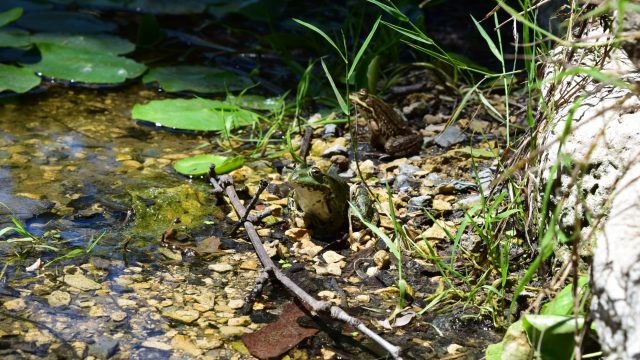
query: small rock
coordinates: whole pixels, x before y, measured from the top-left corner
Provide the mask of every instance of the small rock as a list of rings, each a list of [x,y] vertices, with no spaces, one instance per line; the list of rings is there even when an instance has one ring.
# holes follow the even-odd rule
[[[141,345],[141,346],[165,351],[171,350],[172,348],[170,345],[159,341],[151,340],[145,340]]]
[[[202,354],[202,350],[198,349],[191,341],[188,336],[179,334],[173,337],[171,341],[171,345],[174,349],[182,351],[192,356],[198,356]]]
[[[442,213],[449,212],[452,210],[452,206],[449,202],[442,200],[438,199],[434,199],[433,201],[432,208],[435,212]]]
[[[442,116],[438,115],[426,114],[425,116],[424,114],[423,120],[425,123],[429,125],[438,124],[445,122],[446,118]]]
[[[18,312],[23,310],[26,308],[26,304],[22,298],[15,298],[17,299],[10,300],[3,303],[3,305],[6,309],[10,311],[14,311]]]
[[[92,306],[89,311],[89,316],[94,317],[103,317],[107,316],[107,314],[103,307],[99,305],[95,306]]]
[[[322,137],[325,139],[332,137],[337,137],[338,135],[338,131],[337,124],[325,124],[323,130]]]
[[[178,262],[182,262],[183,260],[182,256],[181,251],[177,250],[173,250],[165,247],[160,247],[158,251],[159,251],[160,254],[169,259]]]
[[[93,344],[89,345],[88,355],[93,356],[99,359],[107,359],[116,354],[119,345],[119,341],[110,337],[106,336],[101,336],[97,338]]]
[[[363,294],[359,295],[358,295],[354,298],[360,303],[365,303],[363,304],[369,303],[371,299],[369,295]]]
[[[189,324],[196,320],[200,317],[200,313],[195,310],[186,309],[182,309],[174,307],[171,307],[163,310],[162,315],[171,319],[174,320]]]
[[[411,164],[403,163],[398,166],[398,174],[405,175],[411,177],[413,177],[415,173],[416,173],[422,170],[422,169],[416,166]]]
[[[81,274],[77,273],[77,274],[64,275],[64,282],[68,285],[83,291],[96,290],[101,289],[101,285],[94,281]]]
[[[230,326],[246,326],[250,324],[251,320],[249,316],[240,316],[242,317],[238,317],[229,319],[227,325]]]
[[[217,264],[212,264],[208,266],[208,269],[220,273],[228,272],[233,270],[233,266],[227,263],[215,263]]]
[[[245,304],[245,301],[241,299],[232,299],[226,304],[232,309],[238,309],[242,308]]]
[[[110,316],[111,320],[116,321],[114,322],[119,322],[123,320],[127,317],[127,313],[123,311],[114,311]]]
[[[214,336],[205,336],[204,338],[198,339],[196,341],[196,345],[198,348],[208,350],[217,348],[222,347],[223,343],[218,337]]]
[[[142,164],[139,162],[135,160],[125,160],[120,163],[124,166],[124,167],[130,169],[134,169],[139,170],[137,169],[142,169]]]
[[[390,257],[388,252],[384,250],[379,250],[374,254],[373,258],[374,262],[379,269],[384,269],[388,267],[390,263]]]
[[[458,127],[454,126],[448,126],[443,132],[436,136],[434,140],[437,145],[443,148],[447,148],[451,146],[466,141],[467,137]]]
[[[219,329],[221,335],[226,338],[238,337],[250,332],[249,330],[243,327],[237,326],[221,326]]]
[[[344,146],[340,145],[336,145],[328,148],[323,151],[321,155],[322,157],[329,158],[335,155],[341,155],[345,156],[348,155],[348,149]]]
[[[376,276],[380,271],[377,267],[373,266],[366,269],[366,275],[371,278],[372,277]]]
[[[409,211],[416,211],[429,206],[429,202],[431,201],[432,197],[433,196],[427,195],[422,195],[410,199],[408,202],[408,206],[407,207]]]
[[[49,306],[54,307],[66,306],[70,304],[71,298],[70,294],[67,292],[56,290],[51,293],[47,298],[47,299]]]
[[[378,167],[374,164],[372,160],[368,159],[370,160],[366,160],[360,164],[360,170],[365,180],[370,178],[374,176],[378,173]],[[352,170],[356,171],[355,170],[355,164],[352,165]]]
[[[257,270],[259,267],[258,263],[254,260],[246,260],[242,262],[239,267],[242,270]]]
[[[336,263],[344,259],[345,257],[341,255],[334,251],[330,250],[322,254],[323,259],[329,264],[334,263]]]
[[[123,307],[135,307],[137,303],[133,300],[124,298],[118,298],[117,301],[118,306]]]

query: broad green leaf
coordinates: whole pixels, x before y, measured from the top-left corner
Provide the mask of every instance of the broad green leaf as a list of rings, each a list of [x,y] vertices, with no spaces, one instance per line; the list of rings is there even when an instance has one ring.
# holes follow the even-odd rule
[[[30,36],[28,32],[24,30],[16,29],[0,29],[0,47],[22,48],[29,47],[31,44]]]
[[[9,10],[0,13],[0,27],[4,26],[18,19],[22,15],[23,11],[23,9],[19,7],[16,7]]]
[[[135,49],[135,45],[127,40],[116,36],[100,34],[92,35],[53,34],[51,33],[39,33],[31,36],[31,42],[38,44],[53,44],[65,47],[70,47],[99,52],[104,52],[116,55],[120,55],[128,53]]]
[[[211,154],[203,154],[194,156],[176,161],[173,165],[174,169],[183,175],[196,176],[204,175],[208,173],[210,165],[215,164],[215,170],[217,175],[227,173],[240,167],[244,164],[244,157],[236,157],[228,158],[228,157]]]
[[[156,123],[156,125],[187,130],[206,131],[221,131],[251,124],[259,121],[259,115],[253,112],[242,109],[234,105],[220,101],[197,98],[195,99],[176,99],[158,100],[152,101],[147,104],[136,104],[132,111],[132,117],[136,119],[144,120]]]
[[[242,90],[254,85],[251,80],[233,73],[219,69],[202,66],[184,66],[166,67],[161,67],[150,70],[143,78],[143,82],[147,83],[152,82],[158,82],[163,90],[171,92],[192,91],[202,93],[217,93],[221,92]]]
[[[18,93],[23,93],[39,85],[42,79],[35,74],[33,70],[10,65],[0,64],[0,92],[8,90]]]
[[[256,95],[243,95],[238,97],[231,95],[227,95],[226,101],[231,104],[234,104],[240,107],[249,109],[258,110],[268,111],[273,112],[277,111],[284,106],[284,100],[281,98],[266,98],[262,96]]]
[[[16,25],[20,27],[39,32],[64,33],[91,34],[109,32],[114,32],[117,28],[117,24],[101,20],[95,16],[87,13],[59,11],[41,11],[37,12],[27,13],[16,21]]]
[[[568,316],[573,313],[573,284],[569,284],[556,294],[554,298],[543,306],[541,312],[542,315],[553,315]],[[588,285],[588,278],[585,276],[581,276],[578,280],[578,285],[580,289],[578,293],[581,294],[584,292],[582,288]]]
[[[573,338],[576,328],[576,319],[571,316],[541,315],[532,315],[528,314],[523,316],[522,321],[523,327],[527,333],[530,342],[534,348],[539,349],[543,359],[570,359],[573,352],[574,340]],[[584,322],[584,318],[577,318],[577,326],[582,329]]]
[[[97,52],[81,49],[43,43],[38,45],[42,56],[42,62],[26,66],[41,74],[51,78],[79,82],[99,84],[115,84],[123,82],[128,79],[137,77],[145,71],[146,66],[138,63],[130,59],[103,52]]]

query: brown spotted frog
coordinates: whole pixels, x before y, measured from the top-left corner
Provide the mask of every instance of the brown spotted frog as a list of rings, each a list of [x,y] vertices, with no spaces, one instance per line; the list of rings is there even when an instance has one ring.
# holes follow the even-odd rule
[[[395,110],[381,99],[369,93],[365,88],[360,91],[350,94],[349,99],[364,116],[367,120],[371,129],[371,145],[394,157],[402,157],[414,155],[419,153],[423,142],[423,138],[412,130]]]

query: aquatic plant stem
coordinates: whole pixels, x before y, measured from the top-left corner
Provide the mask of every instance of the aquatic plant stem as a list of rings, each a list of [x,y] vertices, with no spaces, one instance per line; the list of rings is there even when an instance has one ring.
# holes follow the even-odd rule
[[[264,283],[263,277],[268,276],[277,280],[294,295],[315,313],[325,313],[334,318],[350,325],[356,328],[387,351],[393,359],[401,359],[400,354],[401,350],[400,347],[393,345],[369,328],[360,320],[351,316],[339,307],[334,305],[330,302],[317,300],[305,291],[278,269],[267,253],[257,232],[254,225],[251,221],[245,221],[243,225],[258,257],[263,266],[264,272],[258,280]],[[211,166],[209,173],[209,180],[216,192],[224,191],[229,199],[232,206],[240,218],[244,218],[247,210],[242,204],[235,190],[231,177],[227,175],[217,177],[215,173],[215,167]]]

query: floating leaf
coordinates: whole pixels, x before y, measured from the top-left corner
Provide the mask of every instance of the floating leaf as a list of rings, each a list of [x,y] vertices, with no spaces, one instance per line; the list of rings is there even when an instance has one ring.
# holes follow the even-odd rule
[[[216,174],[222,174],[227,173],[240,167],[244,164],[244,157],[234,157],[230,158],[212,154],[204,154],[202,155],[198,155],[176,161],[173,166],[175,170],[184,175],[195,176],[199,176],[207,174],[211,165],[216,164],[215,168]]]
[[[31,45],[30,35],[27,31],[18,29],[0,29],[0,47],[4,47],[21,48],[27,47]]]
[[[274,112],[278,110],[284,106],[284,100],[281,98],[266,98],[262,96],[256,95],[245,95],[238,97],[231,95],[227,95],[226,101],[241,107],[256,110],[262,110],[267,111]]]
[[[42,80],[31,69],[18,67],[10,65],[0,64],[0,92],[7,90],[13,91],[17,93],[23,93],[39,85]]]
[[[16,21],[16,25],[33,31],[57,33],[74,33],[91,34],[107,32],[114,32],[117,28],[117,24],[101,20],[95,16],[87,13],[59,11],[41,11],[26,14]]]
[[[158,82],[161,88],[168,92],[191,91],[202,93],[217,93],[221,92],[242,90],[252,86],[253,84],[250,80],[233,73],[219,69],[202,66],[186,66],[161,67],[150,70],[143,78],[143,82],[147,83],[152,82]]]
[[[77,35],[63,34],[39,33],[31,36],[31,42],[38,44],[53,44],[65,47],[70,47],[99,52],[105,52],[116,55],[120,55],[128,53],[135,49],[135,45],[127,40],[116,36],[100,34],[92,35]]]
[[[23,11],[23,9],[19,7],[17,7],[0,13],[0,27],[4,26],[18,19],[22,15]]]
[[[41,62],[39,63],[28,65],[29,68],[48,77],[59,79],[88,83],[101,84],[113,84],[120,83],[130,78],[134,78],[142,74],[147,67],[130,59],[107,53],[43,43],[38,45],[42,56]]]
[[[202,131],[217,131],[228,130],[254,123],[259,120],[259,115],[253,112],[242,109],[232,104],[221,101],[197,98],[195,99],[176,99],[158,100],[152,101],[147,104],[136,104],[132,111],[132,118],[137,119],[144,120],[153,122],[160,126],[164,126],[178,129]]]

